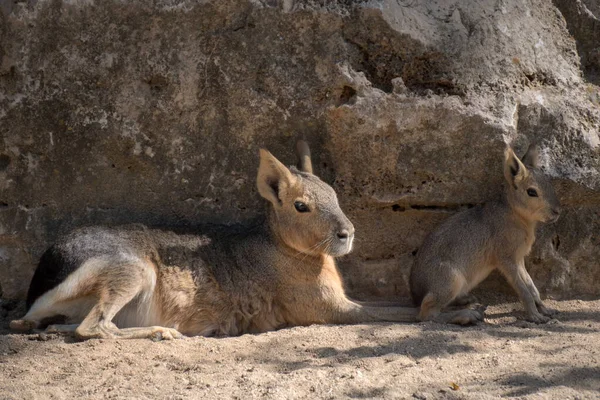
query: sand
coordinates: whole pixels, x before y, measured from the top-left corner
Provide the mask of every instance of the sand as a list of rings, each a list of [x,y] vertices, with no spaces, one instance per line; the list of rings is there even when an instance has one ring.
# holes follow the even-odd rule
[[[575,399],[600,398],[600,300],[547,301],[548,305],[559,310],[558,318],[543,326],[524,322],[522,308],[514,299],[501,300],[488,308],[486,322],[476,326],[460,327],[433,323],[298,327],[264,334],[227,338],[187,338],[179,340],[156,342],[149,340],[90,340],[82,343],[60,335],[12,334],[5,328],[8,320],[22,312],[22,304],[4,303],[0,334],[0,399],[259,399],[327,399],[350,398],[421,399],[482,399],[504,397],[540,399]]]

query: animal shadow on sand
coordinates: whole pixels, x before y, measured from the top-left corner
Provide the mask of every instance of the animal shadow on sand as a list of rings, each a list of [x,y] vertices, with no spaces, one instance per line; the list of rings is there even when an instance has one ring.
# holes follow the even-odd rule
[[[300,361],[292,361],[284,359],[276,355],[271,356],[263,354],[257,355],[267,363],[271,364],[281,371],[289,372],[307,368],[325,368],[347,364],[351,364],[361,359],[383,357],[390,354],[407,356],[415,361],[427,357],[441,357],[461,353],[472,353],[476,351],[474,347],[465,343],[457,331],[448,330],[448,325],[444,324],[430,323],[422,325],[437,325],[440,330],[422,331],[417,334],[400,335],[394,338],[380,337],[379,331],[389,328],[395,325],[391,323],[374,323],[367,326],[348,326],[343,328],[351,331],[358,336],[358,340],[378,344],[367,344],[345,349],[340,349],[330,346],[313,347],[307,344],[303,351],[307,354],[306,358]],[[462,332],[474,329],[480,329],[477,327],[462,328]]]
[[[600,391],[600,367],[572,367],[557,375],[550,379],[546,379],[527,373],[518,373],[510,376],[501,381],[503,384],[515,388],[506,395],[513,397],[518,397],[536,393],[546,388],[561,386],[569,387],[578,390],[587,390]],[[565,366],[563,365],[546,365],[544,366],[560,368]]]

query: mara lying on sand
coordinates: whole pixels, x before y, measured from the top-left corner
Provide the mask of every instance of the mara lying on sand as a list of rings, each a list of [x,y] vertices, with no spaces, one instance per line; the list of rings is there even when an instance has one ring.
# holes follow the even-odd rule
[[[85,228],[72,232],[45,252],[31,282],[27,301],[28,311],[22,319],[10,322],[11,329],[25,331],[55,323],[58,315],[66,324],[49,326],[47,331],[72,332],[79,338],[134,338],[153,337],[167,339],[188,335],[234,335],[263,332],[289,326],[324,323],[345,324],[378,321],[416,322],[417,309],[385,305],[369,305],[347,299],[334,258],[351,252],[355,229],[340,208],[334,190],[313,174],[308,146],[300,141],[298,148],[300,158],[299,169],[286,167],[267,151],[261,150],[257,184],[260,195],[270,202],[270,210],[265,225],[241,233],[229,232],[225,235],[182,235],[140,226],[116,229],[99,227]],[[482,314],[472,310],[470,316],[475,321],[482,318]]]
[[[530,251],[535,239],[535,230],[538,222],[556,222],[560,212],[560,205],[550,181],[538,167],[538,155],[536,146],[532,144],[521,161],[509,147],[505,150],[504,171],[506,182],[504,201],[490,203],[461,212],[451,217],[426,238],[418,254],[410,276],[410,287],[414,302],[421,307],[418,320],[435,319],[444,307],[452,303],[460,305],[470,302],[469,292],[495,269],[499,269],[517,293],[525,307],[528,320],[539,323],[547,322],[555,312],[545,307],[535,286],[525,267],[524,258]],[[458,314],[451,322],[460,324],[469,323]]]

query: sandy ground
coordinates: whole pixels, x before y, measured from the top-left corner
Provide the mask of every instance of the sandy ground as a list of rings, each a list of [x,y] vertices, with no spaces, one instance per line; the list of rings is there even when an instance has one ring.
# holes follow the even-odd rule
[[[571,300],[547,303],[561,312],[557,320],[544,325],[529,324],[515,318],[522,315],[520,304],[501,302],[488,308],[486,324],[464,328],[428,323],[410,325],[388,324],[301,327],[258,335],[248,335],[232,338],[186,338],[181,340],[158,342],[147,340],[93,340],[75,343],[71,338],[54,335],[14,335],[5,330],[8,319],[20,312],[21,305],[4,304],[0,332],[0,399],[138,399],[149,398],[172,399],[314,399],[360,398],[473,399],[503,397],[569,399],[600,398],[600,301]]]

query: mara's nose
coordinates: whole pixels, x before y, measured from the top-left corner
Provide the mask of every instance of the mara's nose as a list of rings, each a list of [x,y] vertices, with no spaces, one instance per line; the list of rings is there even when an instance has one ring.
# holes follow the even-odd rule
[[[350,232],[346,229],[343,229],[345,230],[342,230],[337,233],[337,237],[341,240],[349,239],[347,238],[350,236]]]
[[[561,208],[560,207],[556,207],[552,209],[552,213],[557,216],[560,214],[561,210]]]
[[[337,232],[337,237],[342,241],[344,241],[351,237],[354,233],[354,229],[352,228],[350,229],[343,229]]]

